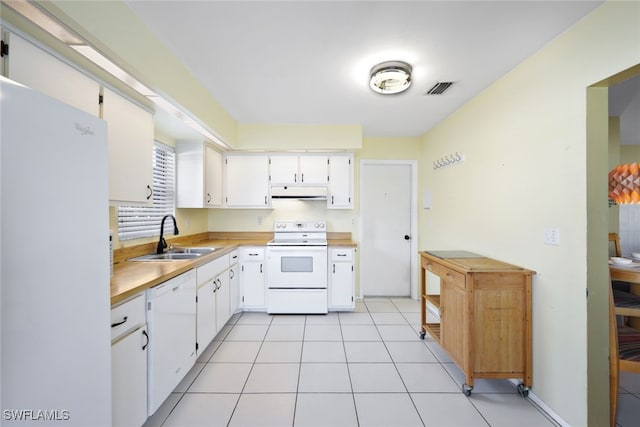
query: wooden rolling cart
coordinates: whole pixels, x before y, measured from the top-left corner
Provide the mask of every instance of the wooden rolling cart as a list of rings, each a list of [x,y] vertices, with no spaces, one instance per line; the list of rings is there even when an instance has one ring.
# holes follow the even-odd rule
[[[422,340],[427,332],[439,343],[465,375],[465,382],[462,386],[463,393],[469,397],[474,385],[474,380],[479,378],[498,379],[522,379],[517,389],[521,396],[526,397],[532,384],[532,309],[531,296],[533,271],[465,251],[421,251],[421,300]],[[434,306],[440,314],[440,323],[427,323],[426,308],[427,302]],[[427,281],[427,270],[440,278],[440,294],[429,289]]]

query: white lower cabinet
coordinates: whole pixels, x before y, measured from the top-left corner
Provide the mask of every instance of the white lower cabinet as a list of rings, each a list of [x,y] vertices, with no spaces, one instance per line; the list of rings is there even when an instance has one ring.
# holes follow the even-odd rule
[[[196,349],[199,356],[206,347],[214,338],[217,332],[215,318],[216,320],[216,285],[215,280],[211,279],[199,285],[197,289],[197,310],[196,333]]]
[[[230,318],[230,297],[229,274],[229,255],[224,255],[196,269],[198,287],[197,304],[196,346],[199,355],[203,352]]]
[[[240,272],[241,306],[243,310],[252,311],[262,311],[266,310],[265,286],[265,247],[244,247],[240,249]]]
[[[224,327],[231,316],[230,307],[230,288],[229,271],[226,270],[218,276],[215,281],[217,283],[216,298],[216,335]]]
[[[138,427],[143,425],[147,418],[147,350],[149,342],[145,318],[145,302],[144,293],[112,308],[111,318],[112,340],[111,352],[112,368],[111,374],[112,382],[112,427]]]
[[[355,279],[354,256],[355,249],[349,248],[329,248],[329,264],[328,303],[330,311],[352,311],[355,307]]]

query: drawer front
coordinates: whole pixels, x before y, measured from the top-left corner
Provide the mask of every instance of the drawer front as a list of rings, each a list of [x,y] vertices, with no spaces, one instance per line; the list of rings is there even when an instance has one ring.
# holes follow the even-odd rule
[[[464,289],[466,288],[466,275],[443,266],[440,266],[440,270],[439,275],[441,279],[449,283]]]
[[[424,258],[422,258],[422,263],[421,261],[422,267],[423,269],[428,271],[434,274],[439,276],[440,274],[440,270],[441,266],[438,264],[428,259]]]
[[[264,260],[265,256],[265,248],[261,247],[250,247],[246,248],[240,248],[240,257],[242,261],[260,261]]]
[[[116,306],[111,309],[111,336],[112,342],[121,336],[128,332],[145,323],[145,300],[144,293],[141,294]]]
[[[230,252],[229,257],[229,264],[231,265],[235,264],[239,262],[239,250],[237,249]]]
[[[229,268],[229,254],[220,257],[196,269],[197,284],[200,285],[217,276],[224,271]]]
[[[335,262],[346,261],[352,261],[353,259],[353,250],[351,249],[330,249],[330,260]]]

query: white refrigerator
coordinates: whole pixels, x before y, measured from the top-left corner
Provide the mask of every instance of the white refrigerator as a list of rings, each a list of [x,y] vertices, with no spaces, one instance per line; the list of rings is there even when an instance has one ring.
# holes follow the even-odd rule
[[[0,77],[0,184],[1,188],[0,239],[0,303],[1,309],[0,388],[1,426],[19,425],[111,426],[110,291],[107,144],[107,127],[104,121],[49,97]]]

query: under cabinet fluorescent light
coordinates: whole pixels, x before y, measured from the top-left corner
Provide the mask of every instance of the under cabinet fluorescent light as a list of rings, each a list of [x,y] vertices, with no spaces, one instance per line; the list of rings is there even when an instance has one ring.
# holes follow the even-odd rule
[[[200,123],[189,114],[175,105],[175,104],[156,94],[147,97],[151,101],[157,106],[177,118],[196,131],[216,144],[225,149],[230,149],[230,147],[219,137]]]
[[[79,45],[70,45],[70,47],[106,71],[113,76],[138,92],[144,96],[157,96],[157,94],[141,83],[121,68],[115,64],[91,46],[81,44]]]
[[[84,41],[58,21],[36,6],[32,2],[21,0],[3,0],[3,2],[12,9],[26,18],[45,31],[64,43],[69,44],[82,44]]]

